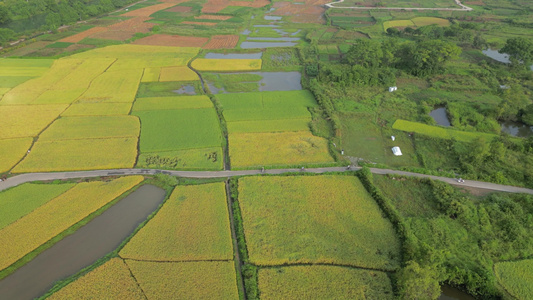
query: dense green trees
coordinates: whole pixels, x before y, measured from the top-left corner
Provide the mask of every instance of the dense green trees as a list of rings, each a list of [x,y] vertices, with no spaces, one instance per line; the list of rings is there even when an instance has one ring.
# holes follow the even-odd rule
[[[513,64],[523,64],[528,67],[532,61],[533,57],[533,42],[525,38],[521,37],[515,38],[509,38],[506,42],[505,46],[498,52],[502,53],[506,53],[510,55],[510,59]]]

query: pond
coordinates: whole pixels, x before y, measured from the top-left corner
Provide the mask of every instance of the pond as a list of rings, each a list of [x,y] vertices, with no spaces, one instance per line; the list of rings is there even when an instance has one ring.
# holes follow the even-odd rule
[[[430,116],[435,120],[437,124],[446,127],[450,127],[451,125],[446,112],[446,108],[444,107],[440,107],[435,109],[430,112]]]
[[[498,50],[493,50],[489,48],[487,49],[482,51],[483,54],[499,62],[503,63],[508,64],[511,62],[509,58],[509,55],[505,53],[499,53]],[[531,64],[530,69],[533,70],[533,65],[532,66]]]
[[[114,250],[163,202],[166,192],[161,188],[151,185],[144,185],[114,205],[72,234],[68,236],[40,254],[31,261],[12,274],[0,281],[0,294],[2,299],[33,299],[46,293],[54,284],[58,280],[64,279],[78,272]]]
[[[281,47],[291,47],[297,45],[297,43],[295,42],[257,42],[245,41],[241,43],[240,47],[243,49],[260,49],[264,48]]]
[[[196,91],[194,86],[192,85],[182,85],[179,89],[175,90],[173,90],[174,93],[181,94],[192,95],[196,95]]]
[[[519,122],[508,121],[500,123],[501,127],[501,131],[513,136],[518,137],[522,137],[526,138],[531,137],[533,136],[533,126],[529,126]]]
[[[262,57],[262,52],[254,53],[227,53],[229,54],[221,53],[214,53],[210,52],[205,55],[205,58],[210,59],[261,59]]]
[[[446,285],[441,286],[442,293],[439,297],[438,300],[475,300],[475,298],[468,294],[456,288]]]
[[[290,37],[278,37],[280,38],[272,37],[247,37],[247,41],[251,40],[268,41],[290,42],[298,41],[300,40],[300,38]]]
[[[282,20],[282,17],[280,16],[264,16],[264,18],[265,20],[276,21]]]

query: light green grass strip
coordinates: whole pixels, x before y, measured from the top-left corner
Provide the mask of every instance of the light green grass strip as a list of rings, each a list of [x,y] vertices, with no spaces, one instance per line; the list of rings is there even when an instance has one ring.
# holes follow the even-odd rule
[[[441,127],[428,125],[420,123],[397,119],[393,125],[393,129],[401,130],[402,131],[413,132],[432,137],[446,139],[450,139],[454,138],[458,141],[469,142],[479,137],[485,138],[488,142],[494,138],[498,136],[497,135],[485,133],[471,132],[461,131],[452,129],[448,129]]]

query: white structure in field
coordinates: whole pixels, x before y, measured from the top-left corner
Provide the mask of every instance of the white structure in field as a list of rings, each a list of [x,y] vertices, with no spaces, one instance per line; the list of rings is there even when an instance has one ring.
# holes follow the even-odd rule
[[[397,90],[397,86],[392,86],[394,87],[389,87],[389,92],[393,92]]]
[[[391,136],[392,141],[395,141],[395,136]]]
[[[392,151],[395,156],[401,156],[402,154],[402,153],[399,147],[397,146],[396,146],[392,148]]]

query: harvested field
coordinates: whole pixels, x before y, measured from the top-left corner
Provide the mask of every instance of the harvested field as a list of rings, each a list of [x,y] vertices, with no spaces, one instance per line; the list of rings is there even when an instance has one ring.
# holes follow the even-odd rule
[[[126,260],[126,262],[139,285],[143,289],[146,299],[240,299],[237,288],[235,268],[233,261],[195,262],[170,263],[158,262],[146,262],[142,261]]]
[[[186,6],[174,6],[164,11],[171,12],[181,12],[185,13],[186,12],[190,12],[192,9],[192,7]]]
[[[0,173],[7,172],[21,160],[31,146],[34,138],[28,137],[29,138],[7,139],[0,140]]]
[[[113,258],[107,262],[53,294],[48,299],[54,300],[67,299],[119,299],[142,300],[146,298],[143,293],[132,276],[128,267],[122,259],[118,258]]]
[[[391,282],[386,273],[377,271],[371,271],[349,268],[334,266],[289,266],[291,267],[271,268],[261,268],[258,273],[258,282],[262,300],[275,299],[378,299],[382,300],[393,299],[393,294]]]
[[[150,29],[156,24],[150,23],[144,23],[152,18],[146,17],[134,17],[134,18],[127,20],[111,25],[107,27],[110,31],[119,31],[139,33],[146,33],[150,32]],[[97,37],[98,35],[93,36]]]
[[[136,166],[138,168],[148,168],[174,170],[223,170],[223,152],[221,147],[209,147],[207,148],[200,148],[170,151],[156,152],[144,152],[139,155]]]
[[[268,166],[291,165],[298,165],[310,163],[324,163],[335,162],[329,153],[326,139],[312,135],[309,131],[300,131],[298,132],[255,133],[229,133],[229,150],[231,165],[238,168]]]
[[[121,257],[128,259],[158,261],[166,261],[233,260],[233,250],[224,182],[216,183],[176,187],[169,198],[154,218],[136,234],[120,252]]]
[[[160,82],[185,81],[194,81],[199,80],[198,74],[193,71],[189,68],[185,66],[179,66],[177,67],[165,67],[161,68],[161,71],[159,79]]]
[[[61,42],[77,43],[79,42],[85,38],[99,32],[103,32],[108,30],[108,28],[104,27],[94,27],[89,29],[71,36],[65,38],[58,41]]]
[[[246,71],[261,70],[262,60],[260,59],[200,59],[202,58],[192,61],[191,65],[194,69],[202,71]]]
[[[19,137],[35,137],[47,126],[58,117],[60,113],[66,109],[68,105],[24,105],[22,106],[0,106],[0,120],[2,120],[2,126],[0,132],[0,139],[14,138]]]
[[[256,8],[263,7],[271,3],[267,0],[244,1],[217,0],[209,0],[204,5],[201,11],[206,14],[213,13],[217,13],[227,7],[230,6],[253,7]]]
[[[274,2],[274,8],[277,8],[271,15],[284,16],[290,16],[292,22],[299,23],[317,23],[322,24],[326,22],[323,16],[325,12],[324,4],[331,1],[325,0],[305,0],[303,5],[301,4],[296,4],[289,2]]]
[[[291,176],[247,177],[239,179],[238,189],[245,236],[250,262],[259,266],[267,266],[315,263],[335,264],[392,271],[399,267],[400,242],[391,223],[383,214],[380,208],[356,176],[331,175],[319,176]]]
[[[227,20],[232,18],[232,16],[216,15],[207,15],[203,14],[203,15],[193,17],[196,19],[207,20]]]
[[[214,35],[216,36],[212,36],[210,40],[207,44],[202,47],[205,49],[224,49],[235,48],[239,40],[239,36],[237,35]]]
[[[155,34],[154,35],[148,36],[137,40],[133,42],[133,44],[142,45],[166,46],[183,47],[200,47],[206,43],[210,38],[198,37],[194,37],[173,35]]]
[[[187,0],[182,0],[184,1],[174,1],[171,3],[162,3],[149,6],[142,8],[136,9],[123,14],[121,16],[142,17],[148,17],[155,12],[169,8],[181,2],[185,2]]]
[[[70,227],[133,187],[143,180],[143,176],[130,176],[116,179],[109,182],[98,181],[78,184],[64,193],[34,210],[22,218],[0,230],[0,242],[2,245],[2,252],[0,252],[0,269],[4,269],[41,245]]]
[[[189,21],[185,21],[180,24],[183,24],[192,25],[209,26],[213,26],[217,25],[217,23],[207,22],[199,22]]]
[[[13,173],[36,172],[67,171],[124,168],[133,168],[137,154],[137,138],[110,138],[108,139],[82,139],[51,141],[39,141],[35,143],[33,149],[24,160],[14,168]]]

